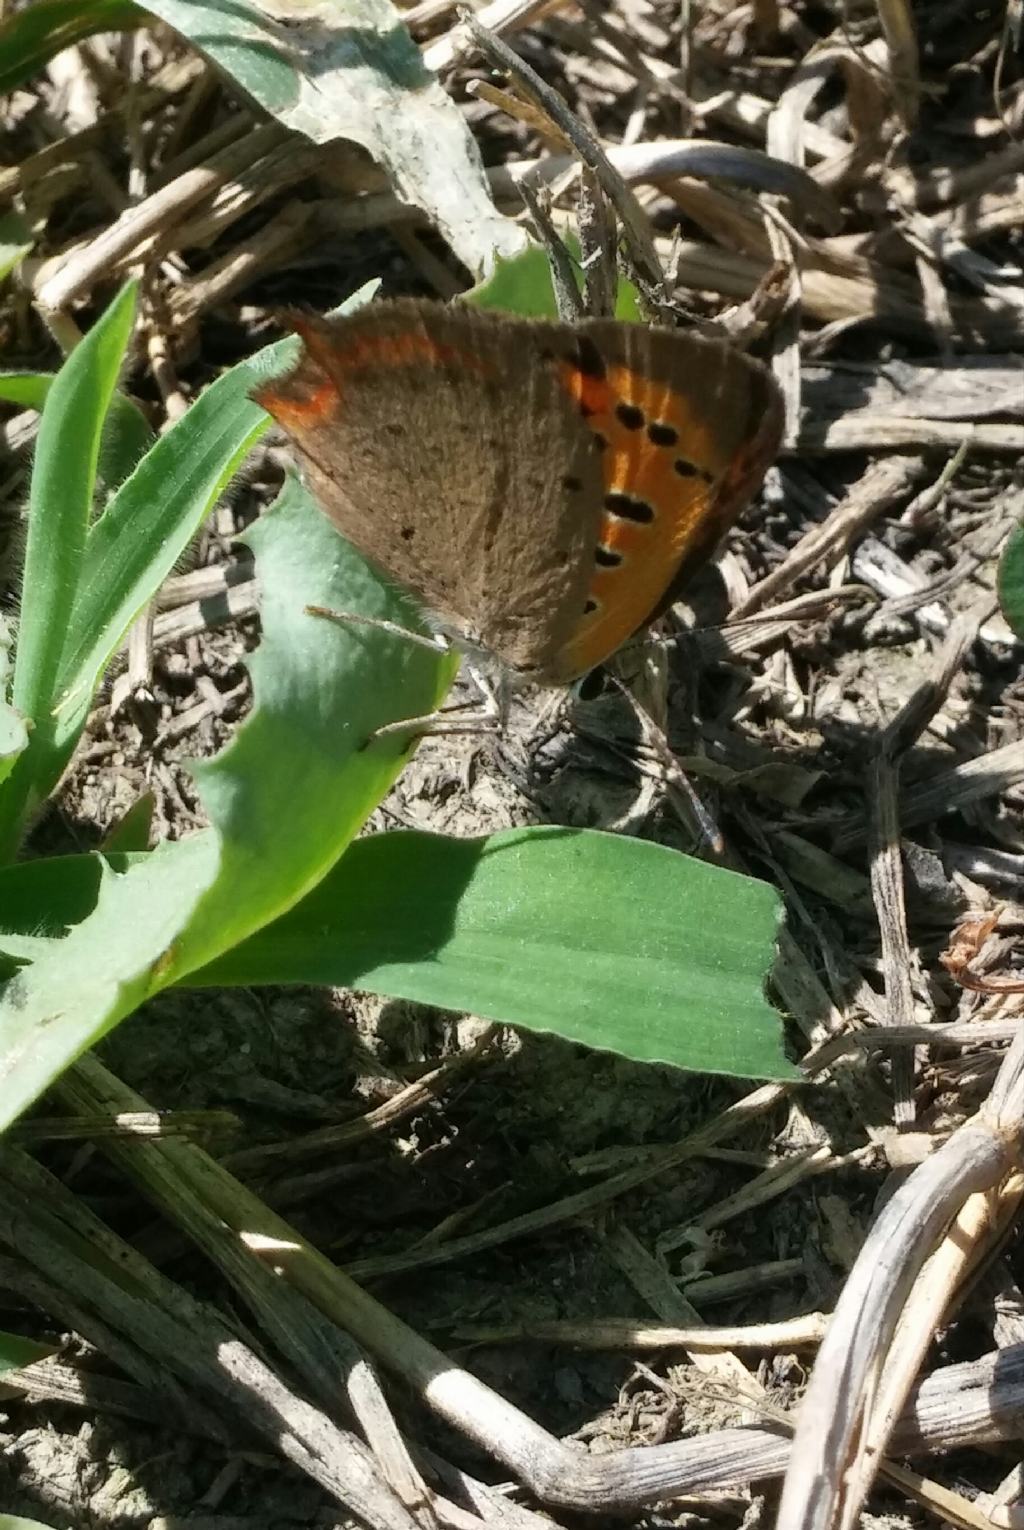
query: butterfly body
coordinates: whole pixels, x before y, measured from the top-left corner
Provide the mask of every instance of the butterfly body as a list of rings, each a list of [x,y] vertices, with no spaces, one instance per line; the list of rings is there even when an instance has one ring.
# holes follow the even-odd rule
[[[720,342],[608,320],[590,320],[574,326],[399,299],[336,320],[289,315],[305,347],[293,372],[253,393],[295,441],[311,492],[342,533],[389,577],[411,590],[450,632],[538,684],[564,684],[596,666],[668,604],[674,591],[708,556],[757,488],[780,443],[783,415],[778,390],[767,370]]]

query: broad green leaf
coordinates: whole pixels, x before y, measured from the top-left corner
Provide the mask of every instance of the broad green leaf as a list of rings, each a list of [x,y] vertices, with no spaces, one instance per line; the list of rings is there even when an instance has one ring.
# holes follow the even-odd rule
[[[326,874],[398,773],[409,749],[407,735],[369,742],[378,726],[433,710],[450,682],[456,661],[376,629],[341,626],[306,613],[307,604],[352,610],[411,625],[416,621],[406,605],[339,536],[293,479],[277,503],[247,536],[255,547],[262,594],[263,643],[252,661],[254,700],[252,712],[222,756],[195,770],[214,829],[142,857],[113,857],[104,870],[75,877],[68,861],[29,863],[12,869],[13,903],[0,902],[0,913],[12,913],[7,929],[24,934],[0,945],[19,959],[36,959],[12,978],[0,1003],[0,1129],[14,1119],[71,1061],[149,996],[286,911]],[[40,948],[39,940],[71,921],[70,934]],[[23,917],[33,909],[39,917],[26,925]]]
[[[262,644],[250,663],[257,706],[230,745],[214,760],[192,766],[204,804],[223,841],[222,876],[181,939],[172,968],[174,977],[189,972],[293,905],[322,879],[396,778],[416,738],[403,734],[370,742],[382,724],[435,711],[455,676],[459,660],[371,627],[337,623],[306,613],[307,604],[356,611],[424,632],[416,613],[334,530],[297,479],[291,477],[275,506],[245,536],[256,553],[261,586]]]
[[[1024,524],[1012,531],[1007,541],[1000,561],[998,575],[998,593],[1000,605],[1007,622],[1017,636],[1024,641]]]
[[[20,965],[37,961],[47,954],[53,941],[51,937],[36,935],[21,935],[13,933],[0,933],[0,978],[6,980]],[[0,1079],[3,1075],[2,1062],[0,1064]]]
[[[130,399],[116,391],[112,396],[102,430],[97,470],[99,479],[110,491],[118,487],[134,468],[156,437],[141,409]],[[54,379],[53,374],[37,373],[0,373],[0,398],[27,408],[42,410]]]
[[[464,295],[466,300],[476,306],[495,309],[526,317],[558,319],[558,313],[547,254],[539,245],[533,245],[510,259],[499,259],[493,272]],[[616,317],[636,323],[641,318],[636,289],[625,277],[619,277],[616,298]],[[583,275],[579,268],[580,248],[575,235],[567,234],[564,241],[575,266],[578,285],[583,290]]]
[[[284,915],[183,981],[188,985],[330,984],[466,1011],[650,1061],[733,1076],[787,1078],[798,1076],[782,1052],[780,1018],[764,999],[764,980],[772,962],[781,904],[774,888],[643,841],[590,831],[536,827],[468,841],[403,830],[355,841],[318,887]],[[14,866],[0,873],[0,928],[51,933],[88,915],[101,876],[97,858],[82,856]],[[111,858],[122,869],[142,864],[135,856]],[[0,950],[19,937],[5,935]]]
[[[96,33],[138,26],[145,18],[144,13],[128,0],[32,0],[31,4],[9,12],[0,23],[0,97],[31,80],[56,54]]]
[[[242,0],[147,0],[147,8],[183,35],[279,121],[320,145],[339,138],[360,144],[382,168],[400,201],[421,208],[469,270],[478,273],[490,269],[496,251],[508,255],[525,244],[525,233],[495,209],[477,149],[461,110],[427,68],[397,9],[386,0],[335,0],[334,5],[311,5],[301,0],[277,0],[273,6]]]
[[[498,260],[492,273],[466,293],[463,300],[479,307],[507,312],[526,317],[558,319],[558,313],[547,255],[539,245],[531,245],[528,249],[509,259]],[[578,246],[572,254],[578,257]]]
[[[81,923],[96,907],[105,861],[112,872],[120,874],[150,858],[149,852],[125,854],[118,851],[102,855],[92,854],[46,857],[21,861],[0,869],[0,946],[12,938],[35,933],[45,938],[64,935],[68,926]]]
[[[0,215],[0,279],[7,276],[33,247],[33,238],[27,222],[19,213],[12,211]]]
[[[96,907],[105,860],[110,870],[120,873],[147,857],[113,851],[108,854],[42,857],[0,868],[0,978],[9,978],[20,963],[37,961],[47,954],[49,947],[65,935],[69,927],[83,921]],[[0,1023],[0,1039],[6,1035]]]
[[[384,833],[359,840],[303,903],[188,981],[215,984],[313,983],[352,987],[474,1013],[624,1054],[635,1059],[739,1076],[790,1078],[798,1076],[782,1052],[780,1018],[763,997],[782,907],[773,887],[644,841],[592,831],[537,827],[467,841],[415,832]]]
[[[92,913],[9,980],[0,1003],[0,1131],[6,1128],[67,1066],[158,988],[177,935],[205,889],[213,884],[218,860],[217,836],[208,831],[163,847],[121,875],[102,867],[98,900]]]
[[[57,1352],[57,1346],[28,1339],[19,1335],[0,1330],[0,1378],[7,1372],[19,1369],[47,1358]],[[0,1528],[4,1522],[4,1516],[0,1516]]]
[[[0,1513],[0,1530],[53,1530],[51,1527],[33,1519],[28,1519],[21,1516],[9,1515]]]

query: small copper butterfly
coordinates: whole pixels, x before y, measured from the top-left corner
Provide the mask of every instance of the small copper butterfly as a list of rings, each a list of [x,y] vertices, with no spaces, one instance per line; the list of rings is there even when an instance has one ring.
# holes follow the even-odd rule
[[[386,575],[411,590],[457,642],[486,651],[536,684],[564,685],[598,665],[669,605],[682,584],[710,555],[758,487],[781,442],[783,413],[779,390],[767,368],[726,345],[681,332],[598,318],[570,325],[404,298],[372,305],[351,316],[327,319],[288,313],[305,346],[293,372],[254,391],[253,397],[283,426],[297,448],[309,487],[337,528]]]

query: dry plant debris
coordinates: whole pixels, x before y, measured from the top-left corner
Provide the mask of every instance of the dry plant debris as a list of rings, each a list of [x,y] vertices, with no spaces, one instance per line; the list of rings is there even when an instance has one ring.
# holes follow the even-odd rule
[[[146,309],[128,384],[159,430],[224,366],[265,339],[282,302],[332,306],[373,276],[388,290],[455,295],[494,244],[517,248],[533,213],[552,230],[583,222],[599,247],[602,197],[617,211],[625,257],[655,308],[770,350],[787,397],[788,445],[762,499],[678,622],[668,668],[668,737],[721,827],[723,854],[783,888],[790,914],[774,984],[809,1052],[812,1084],[743,1090],[351,996],[166,994],[62,1084],[63,1130],[28,1122],[0,1151],[0,1326],[60,1335],[64,1353],[8,1376],[0,1424],[0,1508],[63,1525],[271,1526],[354,1519],[377,1528],[538,1524],[577,1510],[654,1523],[825,1526],[932,1519],[1013,1530],[1023,1519],[1024,1311],[1020,1247],[1024,881],[1024,681],[1021,648],[997,612],[994,562],[1024,507],[1024,83],[1020,5],[700,0],[497,0],[464,17],[446,0],[422,0],[404,14],[423,61],[420,140],[442,121],[453,154],[484,159],[432,227],[398,120],[321,131],[319,95],[274,120],[165,23],[91,37],[51,61],[6,101],[0,189],[33,238],[0,309],[6,366],[53,366],[129,274],[143,275]],[[161,834],[180,837],[199,822],[185,759],[215,752],[244,711],[257,596],[251,561],[231,541],[266,501],[283,465],[269,446],[225,498],[195,552],[138,626],[39,843],[98,845],[146,790]],[[613,694],[572,711],[522,697],[501,743],[428,741],[380,812],[379,822],[471,833],[537,820],[606,826],[696,849],[679,789]],[[33,415],[3,422],[6,556],[14,560]],[[269,33],[297,23],[281,1],[265,8]],[[173,1112],[154,1138],[152,1106]]]

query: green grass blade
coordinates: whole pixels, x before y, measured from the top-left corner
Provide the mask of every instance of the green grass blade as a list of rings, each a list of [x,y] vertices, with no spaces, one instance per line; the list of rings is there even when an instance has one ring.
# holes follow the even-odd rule
[[[13,703],[39,726],[52,707],[67,623],[78,587],[92,502],[102,429],[134,320],[136,287],[130,283],[68,358],[48,389],[40,423],[30,494],[22,608],[13,689]]]
[[[1007,540],[1000,560],[998,574],[998,595],[1000,606],[1007,622],[1019,639],[1024,640],[1024,524],[1014,529]]]
[[[88,534],[77,597],[71,613],[61,665],[59,739],[73,742],[97,681],[133,619],[170,572],[248,450],[268,426],[266,414],[248,398],[248,390],[263,374],[260,357],[234,367],[205,390],[187,411],[153,446],[113,497]],[[270,348],[277,358],[294,348],[289,341]]]
[[[128,0],[32,0],[32,3],[10,13],[0,23],[0,95],[5,95],[32,79],[56,54],[96,33],[139,26],[146,14]]]
[[[14,769],[20,756],[24,753],[28,743],[29,734],[24,718],[8,703],[0,702],[0,786],[4,783]]]
[[[24,218],[16,211],[0,215],[0,280],[7,276],[33,247],[34,240],[28,225]]]
[[[25,719],[7,700],[9,675],[11,670],[10,652],[14,641],[10,623],[0,613],[0,786],[5,781],[28,742],[28,731]]]
[[[0,858],[7,858],[15,852],[25,818],[44,797],[62,770],[67,755],[61,751],[54,714],[64,642],[81,575],[103,427],[133,323],[136,288],[129,283],[70,356],[49,387],[40,421],[30,493],[21,614],[11,699],[14,708],[32,727],[26,747],[21,750],[0,794]]]
[[[57,1346],[40,1343],[0,1329],[0,1378],[7,1372],[17,1370],[47,1358],[58,1352]],[[0,1516],[0,1526],[3,1525],[4,1516]]]
[[[126,479],[155,439],[155,435],[140,407],[120,392],[114,392],[102,430],[97,470],[98,478],[108,490],[114,490]],[[31,409],[42,410],[54,380],[53,373],[0,373],[0,399]]]

